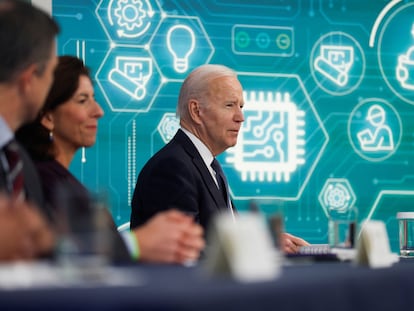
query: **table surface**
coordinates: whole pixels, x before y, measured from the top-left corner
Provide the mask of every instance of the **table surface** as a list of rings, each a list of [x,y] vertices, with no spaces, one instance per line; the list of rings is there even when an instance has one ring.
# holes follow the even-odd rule
[[[42,309],[77,310],[127,310],[131,309],[156,310],[310,310],[410,310],[414,304],[414,260],[403,260],[389,268],[372,269],[341,262],[308,263],[298,262],[283,266],[281,275],[273,280],[253,283],[241,283],[228,276],[212,276],[207,274],[201,265],[188,268],[174,265],[138,265],[114,269],[127,275],[128,283],[114,285],[86,283],[74,286],[32,286],[25,288],[0,290],[0,298],[2,309],[7,310],[23,309],[28,310]]]

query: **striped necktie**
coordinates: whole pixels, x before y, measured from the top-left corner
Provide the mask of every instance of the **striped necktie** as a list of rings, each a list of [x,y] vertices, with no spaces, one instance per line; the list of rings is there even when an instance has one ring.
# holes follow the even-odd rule
[[[14,198],[19,199],[24,199],[24,188],[23,167],[23,163],[19,153],[19,147],[16,141],[13,140],[7,144],[3,149],[8,163],[7,178],[9,191]]]

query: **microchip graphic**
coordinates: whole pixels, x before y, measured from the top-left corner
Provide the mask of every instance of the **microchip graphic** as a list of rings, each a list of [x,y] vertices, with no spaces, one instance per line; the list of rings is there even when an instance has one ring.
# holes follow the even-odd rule
[[[243,107],[245,120],[238,138],[238,142],[236,146],[229,151],[229,156],[226,160],[234,165],[235,169],[241,173],[241,177],[243,181],[249,180],[251,181],[270,182],[274,181],[281,182],[288,182],[292,173],[296,171],[297,167],[305,163],[304,157],[305,153],[305,118],[305,112],[297,108],[296,104],[292,102],[289,93],[244,91],[245,106]]]

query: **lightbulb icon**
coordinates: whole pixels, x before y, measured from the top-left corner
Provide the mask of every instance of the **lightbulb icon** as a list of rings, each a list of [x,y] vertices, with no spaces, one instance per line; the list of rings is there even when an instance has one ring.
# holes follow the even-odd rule
[[[167,37],[167,46],[169,51],[173,57],[173,65],[176,72],[182,73],[188,71],[188,59],[191,54],[194,50],[195,46],[195,34],[191,28],[185,25],[175,25],[168,30]]]

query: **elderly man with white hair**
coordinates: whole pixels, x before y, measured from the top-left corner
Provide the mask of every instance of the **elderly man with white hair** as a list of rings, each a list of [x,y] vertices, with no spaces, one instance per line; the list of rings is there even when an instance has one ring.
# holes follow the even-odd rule
[[[172,140],[152,157],[143,168],[139,175],[132,200],[131,227],[136,227],[144,223],[159,211],[176,208],[192,216],[206,231],[213,216],[219,212],[228,212],[237,217],[234,205],[230,199],[226,179],[215,157],[237,143],[237,138],[244,118],[243,113],[243,90],[235,71],[223,65],[206,64],[193,70],[185,80],[181,88],[178,101],[177,114],[180,119],[180,128]],[[301,239],[285,234],[283,246],[286,252],[295,252],[298,246],[308,244]]]

